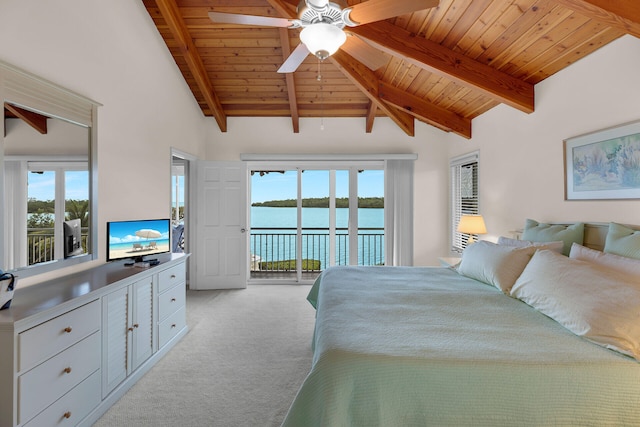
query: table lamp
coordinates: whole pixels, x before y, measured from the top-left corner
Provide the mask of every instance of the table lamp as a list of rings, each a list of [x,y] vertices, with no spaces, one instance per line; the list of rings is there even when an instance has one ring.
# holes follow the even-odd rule
[[[473,234],[474,235],[487,233],[486,227],[482,215],[464,214],[466,215],[462,215],[458,224],[457,231],[463,233],[468,234],[467,246],[475,241]]]

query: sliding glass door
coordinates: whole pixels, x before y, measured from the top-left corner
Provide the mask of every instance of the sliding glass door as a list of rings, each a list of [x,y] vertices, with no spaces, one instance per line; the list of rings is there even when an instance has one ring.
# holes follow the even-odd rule
[[[310,162],[292,164],[267,162],[250,165],[251,182],[250,219],[251,229],[249,245],[251,279],[306,282],[314,280],[321,271],[332,265],[378,265],[384,263],[384,172],[382,162],[366,162],[362,164],[353,164]]]

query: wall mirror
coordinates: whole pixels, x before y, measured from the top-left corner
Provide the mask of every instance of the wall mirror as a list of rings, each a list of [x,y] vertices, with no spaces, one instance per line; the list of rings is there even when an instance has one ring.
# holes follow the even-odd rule
[[[75,93],[4,63],[0,62],[0,97],[3,101],[4,117],[0,129],[3,135],[0,153],[2,157],[0,173],[0,198],[3,203],[0,254],[0,269],[13,272],[19,277],[32,276],[97,258],[97,203],[96,112],[99,104]]]

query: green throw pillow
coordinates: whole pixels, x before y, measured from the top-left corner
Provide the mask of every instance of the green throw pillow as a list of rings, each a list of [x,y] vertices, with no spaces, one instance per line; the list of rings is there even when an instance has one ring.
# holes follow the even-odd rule
[[[640,231],[632,229],[616,223],[610,223],[608,232],[605,241],[604,252],[610,253],[630,258],[640,259]]]
[[[560,240],[564,242],[562,253],[568,257],[571,247],[574,242],[582,245],[584,238],[584,223],[576,223],[571,225],[551,224],[541,223],[527,218],[522,236],[522,240],[528,240],[534,242],[551,242]]]

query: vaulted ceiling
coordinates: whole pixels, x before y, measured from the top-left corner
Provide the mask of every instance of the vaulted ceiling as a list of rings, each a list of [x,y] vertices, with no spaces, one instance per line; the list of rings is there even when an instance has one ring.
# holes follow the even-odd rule
[[[473,119],[501,103],[527,114],[535,110],[534,85],[625,34],[640,37],[640,2],[633,0],[442,0],[424,0],[425,9],[383,20],[348,28],[348,43],[323,62],[309,54],[294,73],[278,73],[278,69],[299,44],[300,29],[280,28],[212,22],[208,12],[218,12],[292,19],[297,17],[298,0],[142,0],[205,115],[214,117],[221,131],[227,132],[227,117],[291,117],[291,132],[299,132],[300,117],[361,117],[364,132],[372,132],[376,118],[387,116],[410,136],[414,135],[415,119],[470,139]],[[376,1],[376,7],[401,8],[405,5],[416,4],[416,0]],[[347,0],[348,7],[367,2]],[[355,44],[357,49],[346,48]]]

